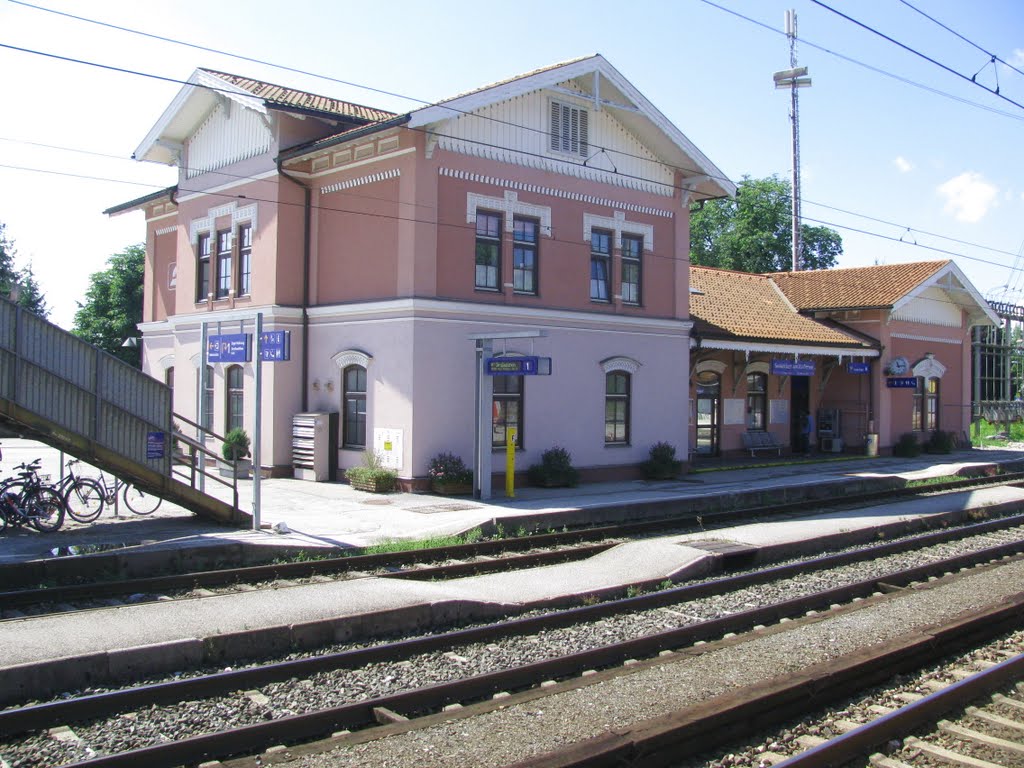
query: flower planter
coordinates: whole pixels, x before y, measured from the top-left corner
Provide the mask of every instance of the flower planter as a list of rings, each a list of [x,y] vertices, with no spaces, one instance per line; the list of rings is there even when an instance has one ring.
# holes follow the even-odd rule
[[[349,483],[353,489],[374,493],[386,493],[394,490],[394,481],[391,477],[368,478],[362,478],[358,479],[349,477]]]
[[[239,459],[237,462],[237,479],[249,479],[251,476],[252,462],[248,459]],[[234,477],[234,468],[232,464],[221,460],[217,460],[218,471],[221,477],[231,478]]]
[[[439,495],[452,496],[473,494],[473,489],[472,483],[464,482],[445,482],[433,481],[431,487],[432,492]]]

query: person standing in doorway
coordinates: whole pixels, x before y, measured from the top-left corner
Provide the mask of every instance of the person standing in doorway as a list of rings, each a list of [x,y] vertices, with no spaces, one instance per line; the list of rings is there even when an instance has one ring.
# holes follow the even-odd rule
[[[813,453],[815,428],[814,427],[814,418],[812,413],[808,412],[802,416],[803,428],[803,450],[804,454],[809,456]]]

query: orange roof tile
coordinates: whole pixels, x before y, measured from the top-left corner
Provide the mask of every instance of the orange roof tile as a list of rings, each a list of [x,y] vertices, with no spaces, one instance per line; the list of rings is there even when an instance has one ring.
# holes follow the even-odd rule
[[[900,264],[795,272],[771,273],[767,275],[777,284],[792,304],[800,310],[862,308],[871,307],[889,307],[948,264],[948,261],[929,261]]]
[[[719,338],[756,339],[781,342],[865,347],[870,345],[863,338],[824,324],[799,314],[786,299],[768,276],[703,267],[690,266],[690,286],[701,293],[690,294],[690,314],[695,321],[694,336],[707,335]]]
[[[375,122],[394,117],[394,113],[339,100],[253,79],[204,68],[201,70],[224,80],[234,86],[240,88],[270,104],[360,119],[369,122]]]

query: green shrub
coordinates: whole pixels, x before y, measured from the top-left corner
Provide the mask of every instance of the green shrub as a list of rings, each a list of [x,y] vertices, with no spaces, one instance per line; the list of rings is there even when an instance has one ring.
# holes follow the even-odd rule
[[[388,492],[394,490],[397,484],[397,473],[381,465],[379,455],[374,451],[365,451],[364,456],[364,465],[349,468],[345,470],[345,476],[354,488],[376,492]]]
[[[573,487],[577,485],[579,480],[579,472],[572,466],[571,455],[565,448],[555,446],[545,451],[542,455],[540,464],[531,465],[528,469],[528,477],[531,484],[548,487]]]
[[[239,427],[232,428],[225,436],[222,448],[222,455],[225,460],[229,462],[247,458],[250,454],[250,439],[245,430]]]
[[[951,453],[955,446],[955,434],[950,431],[935,430],[930,436],[925,447],[928,453],[937,454],[947,454]]]
[[[899,438],[893,448],[892,452],[894,456],[907,458],[916,457],[921,453],[921,446],[915,433],[904,433]]]
[[[651,447],[648,460],[641,464],[641,470],[646,478],[658,480],[672,479],[678,476],[684,463],[676,458],[676,448],[668,442],[660,441]]]
[[[460,456],[447,452],[442,452],[433,457],[430,461],[428,468],[428,474],[433,482],[448,484],[473,484],[473,472],[465,464]]]

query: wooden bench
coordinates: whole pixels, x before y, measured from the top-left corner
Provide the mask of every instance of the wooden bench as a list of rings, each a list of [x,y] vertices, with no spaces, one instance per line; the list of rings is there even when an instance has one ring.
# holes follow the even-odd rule
[[[742,434],[744,449],[750,451],[752,458],[757,451],[775,451],[781,456],[782,445],[778,443],[774,435],[766,431],[747,431]]]

